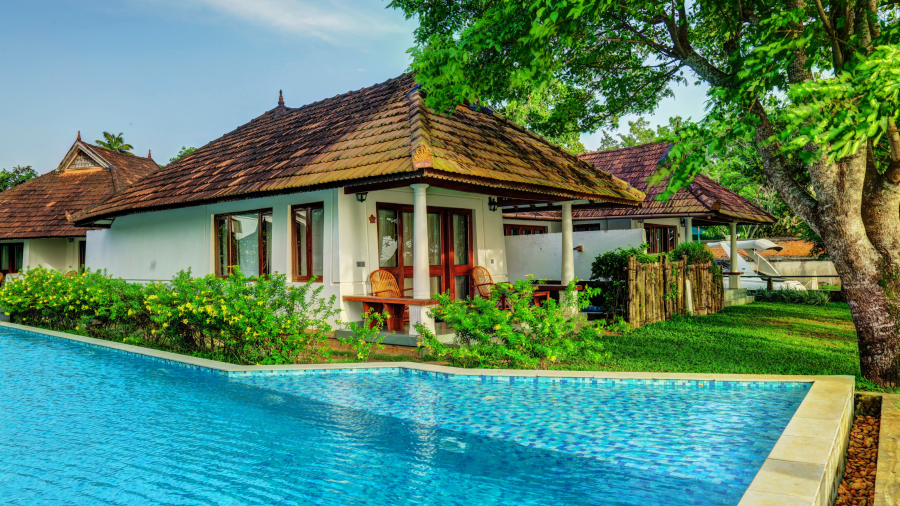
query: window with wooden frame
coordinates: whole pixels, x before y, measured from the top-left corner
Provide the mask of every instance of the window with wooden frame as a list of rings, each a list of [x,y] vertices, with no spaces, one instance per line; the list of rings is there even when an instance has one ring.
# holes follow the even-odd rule
[[[214,219],[216,243],[216,275],[221,276],[228,276],[237,265],[245,276],[265,276],[270,274],[270,260],[272,256],[272,209],[216,215]]]
[[[676,239],[676,227],[672,226],[645,224],[644,228],[646,232],[649,253],[663,253],[671,251],[675,247]]]
[[[0,274],[8,274],[19,273],[23,266],[23,261],[24,243],[5,243],[0,245]]]
[[[515,224],[504,224],[504,235],[507,236],[540,234],[547,234],[547,226],[541,226],[523,225]]]
[[[291,211],[293,229],[292,234],[294,247],[293,262],[293,280],[298,282],[307,281],[313,278],[318,282],[323,281],[324,261],[324,207],[322,202],[292,206]]]

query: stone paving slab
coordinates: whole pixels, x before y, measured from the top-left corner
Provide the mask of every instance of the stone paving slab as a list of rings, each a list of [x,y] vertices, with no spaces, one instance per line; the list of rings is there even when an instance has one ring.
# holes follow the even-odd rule
[[[881,417],[879,437],[879,446],[875,488],[875,506],[900,506],[900,394],[884,394],[882,398]]]

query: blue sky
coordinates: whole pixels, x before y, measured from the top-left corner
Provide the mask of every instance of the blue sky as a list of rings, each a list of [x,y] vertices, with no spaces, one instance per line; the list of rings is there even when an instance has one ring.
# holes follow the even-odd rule
[[[150,148],[156,161],[163,164],[183,146],[201,146],[277,105],[278,89],[283,89],[287,106],[297,106],[384,81],[406,70],[415,21],[406,21],[400,12],[386,9],[387,0],[117,0],[30,0],[5,3],[0,25],[0,168],[31,164],[40,174],[56,167],[80,130],[85,141],[93,142],[103,131],[124,132],[124,139],[135,146],[135,153],[145,156]],[[677,88],[675,100],[664,101],[651,123],[666,123],[670,115],[701,116],[704,97],[702,88]],[[594,149],[600,134],[582,136],[587,148]]]

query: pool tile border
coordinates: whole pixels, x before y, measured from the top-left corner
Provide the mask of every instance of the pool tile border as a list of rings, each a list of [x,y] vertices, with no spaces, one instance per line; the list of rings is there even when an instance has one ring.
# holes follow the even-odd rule
[[[450,381],[505,382],[580,382],[593,384],[658,386],[662,388],[686,385],[717,389],[744,388],[794,388],[813,383],[807,395],[737,506],[787,505],[830,506],[833,502],[842,473],[853,415],[855,380],[852,376],[817,376],[651,373],[578,371],[488,370],[476,370],[410,362],[263,366],[242,366],[114,342],[4,322],[0,322],[0,327],[7,327],[27,334],[51,336],[197,371],[236,377],[314,374],[396,374],[424,375]]]

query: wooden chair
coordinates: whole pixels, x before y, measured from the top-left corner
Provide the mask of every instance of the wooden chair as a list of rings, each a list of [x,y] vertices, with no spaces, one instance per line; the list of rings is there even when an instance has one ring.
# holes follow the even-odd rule
[[[0,272],[0,286],[2,286],[3,285],[4,273]]]
[[[472,279],[476,294],[484,298],[490,298],[492,289],[495,284],[489,271],[485,267],[477,266],[472,269]]]
[[[471,270],[472,281],[477,295],[483,298],[490,298],[493,288],[495,284],[489,271],[485,267],[477,266]],[[533,304],[540,306],[540,300],[549,300],[550,296],[550,292],[533,292]],[[506,297],[501,297],[497,307],[504,309],[510,309],[510,305]]]
[[[380,269],[370,273],[370,282],[372,290],[368,295],[386,297],[402,297],[404,292],[412,290],[412,288],[400,289],[395,277],[390,272]]]
[[[368,295],[391,298],[404,296],[404,292],[414,290],[410,288],[401,289],[398,284],[396,279],[390,272],[381,269],[373,271],[370,275],[370,283],[372,290]],[[402,322],[409,322],[409,314],[408,305],[403,307]]]
[[[64,276],[66,278],[73,278],[78,276],[79,274],[77,271],[71,270],[67,272],[66,272]]]

